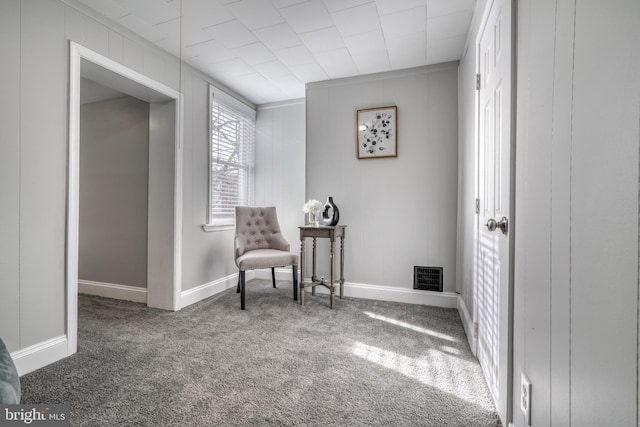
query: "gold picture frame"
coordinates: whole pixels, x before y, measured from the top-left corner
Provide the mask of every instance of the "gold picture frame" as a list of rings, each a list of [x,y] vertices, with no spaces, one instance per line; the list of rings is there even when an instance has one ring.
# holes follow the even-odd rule
[[[398,153],[397,140],[397,106],[386,106],[384,107],[369,108],[357,110],[356,125],[357,134],[356,143],[357,159],[363,159],[388,158],[397,157]]]

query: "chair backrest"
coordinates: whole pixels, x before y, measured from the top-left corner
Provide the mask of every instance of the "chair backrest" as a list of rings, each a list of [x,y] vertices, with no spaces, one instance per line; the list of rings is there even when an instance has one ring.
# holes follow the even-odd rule
[[[279,225],[277,217],[276,208],[272,206],[265,207],[235,206],[235,215],[236,226],[234,246],[235,244],[235,259],[247,252],[258,249],[273,249],[289,251],[290,246],[282,234]]]

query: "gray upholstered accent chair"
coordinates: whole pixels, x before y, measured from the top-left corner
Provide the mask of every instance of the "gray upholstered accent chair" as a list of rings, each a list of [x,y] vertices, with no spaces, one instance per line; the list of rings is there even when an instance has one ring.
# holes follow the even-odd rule
[[[236,206],[235,211],[236,230],[235,235],[235,262],[239,270],[238,291],[241,295],[241,309],[245,310],[245,272],[249,270],[271,268],[273,287],[276,288],[275,271],[276,267],[292,266],[293,280],[293,299],[297,302],[297,277],[298,255],[290,251],[290,246],[283,236],[279,226],[275,207],[260,207]]]

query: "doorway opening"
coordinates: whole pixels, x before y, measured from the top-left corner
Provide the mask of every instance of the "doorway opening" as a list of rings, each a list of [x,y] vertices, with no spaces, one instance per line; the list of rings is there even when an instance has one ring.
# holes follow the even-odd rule
[[[73,42],[70,42],[69,137],[66,272],[66,310],[67,354],[71,355],[77,351],[77,306],[79,259],[80,203],[80,123],[82,80],[94,82],[103,88],[134,98],[148,104],[148,162],[146,198],[147,212],[145,221],[137,226],[146,226],[146,243],[146,302],[148,306],[170,310],[180,309],[181,275],[181,259],[182,147],[180,133],[180,112],[181,98],[179,92]]]

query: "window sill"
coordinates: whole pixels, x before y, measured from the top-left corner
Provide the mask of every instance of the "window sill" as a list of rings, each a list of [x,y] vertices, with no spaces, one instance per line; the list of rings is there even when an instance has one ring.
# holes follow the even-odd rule
[[[205,232],[214,232],[221,231],[232,230],[236,229],[234,224],[205,224],[201,226]]]

